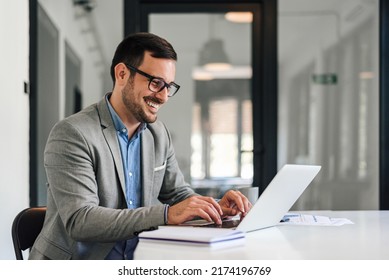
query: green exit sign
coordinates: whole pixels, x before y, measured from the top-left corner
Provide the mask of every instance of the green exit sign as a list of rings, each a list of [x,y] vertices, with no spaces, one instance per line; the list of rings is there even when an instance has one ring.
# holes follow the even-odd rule
[[[313,83],[317,84],[326,85],[332,85],[337,84],[337,75],[333,73],[326,73],[322,74],[313,74],[312,77]]]

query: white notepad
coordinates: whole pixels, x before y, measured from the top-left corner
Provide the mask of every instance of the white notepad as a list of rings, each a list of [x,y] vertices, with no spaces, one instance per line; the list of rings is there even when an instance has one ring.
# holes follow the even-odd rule
[[[224,247],[234,245],[243,244],[245,240],[245,233],[238,230],[214,228],[196,228],[195,233],[192,227],[163,226],[153,231],[145,231],[139,234],[139,240],[144,241],[164,243],[172,243],[189,245],[200,246]]]

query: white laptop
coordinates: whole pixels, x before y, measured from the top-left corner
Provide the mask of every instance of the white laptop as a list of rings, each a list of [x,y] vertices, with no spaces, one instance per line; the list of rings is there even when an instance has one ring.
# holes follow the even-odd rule
[[[234,220],[224,221],[222,225],[211,224],[203,225],[202,226],[207,226],[227,228],[234,228],[243,232],[248,232],[270,227],[277,225],[297,200],[319,172],[322,166],[314,165],[303,165],[287,164],[282,167],[255,203],[252,208],[243,220]],[[196,220],[186,225],[201,226],[200,223],[196,224]]]

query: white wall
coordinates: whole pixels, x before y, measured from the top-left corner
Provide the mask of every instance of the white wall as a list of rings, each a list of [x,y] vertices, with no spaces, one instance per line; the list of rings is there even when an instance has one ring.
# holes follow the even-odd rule
[[[0,157],[0,251],[0,259],[15,259],[14,255],[11,236],[11,227],[13,219],[21,209],[28,207],[29,203],[29,96],[24,93],[24,88],[23,83],[28,80],[29,17],[28,12],[28,1],[12,1],[0,0],[0,36],[1,40],[0,47],[0,95],[1,99],[0,106],[0,118],[2,122],[1,128]]]

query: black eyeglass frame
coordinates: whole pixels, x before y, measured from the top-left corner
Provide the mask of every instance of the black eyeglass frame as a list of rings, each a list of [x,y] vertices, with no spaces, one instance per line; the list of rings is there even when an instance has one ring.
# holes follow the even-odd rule
[[[149,82],[148,87],[149,90],[155,93],[157,93],[161,91],[165,88],[169,89],[168,90],[168,97],[172,97],[173,96],[177,93],[181,86],[173,82],[169,83],[169,84],[165,82],[162,78],[156,77],[146,73],[126,63],[123,63],[127,66],[126,67],[147,78],[148,78]],[[161,81],[165,84],[164,85],[159,91],[155,91],[150,88],[150,86],[151,82],[155,79]],[[172,87],[176,89],[173,93],[171,90],[171,87]]]

